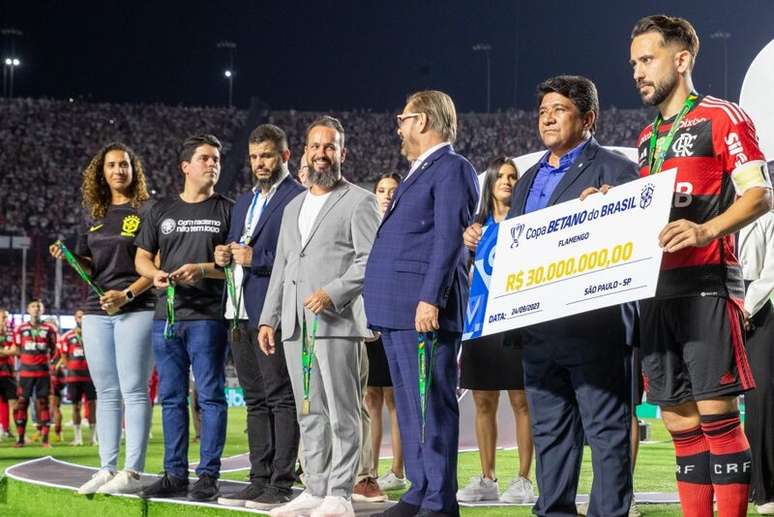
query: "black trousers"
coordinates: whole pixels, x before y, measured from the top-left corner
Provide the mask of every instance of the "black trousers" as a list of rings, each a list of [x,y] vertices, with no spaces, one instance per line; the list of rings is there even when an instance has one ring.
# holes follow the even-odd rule
[[[774,501],[774,310],[770,301],[751,319],[752,326],[747,335],[747,350],[756,388],[745,393],[745,432],[750,444],[753,461],[751,478],[750,498],[756,505]]]
[[[257,330],[243,321],[240,325],[238,340],[231,336],[231,347],[239,382],[243,390],[247,413],[247,429],[251,469],[250,476],[251,482],[289,489],[295,481],[294,468],[298,453],[299,431],[291,382],[287,371],[280,333],[275,334],[276,353],[270,356],[265,355],[257,346]]]

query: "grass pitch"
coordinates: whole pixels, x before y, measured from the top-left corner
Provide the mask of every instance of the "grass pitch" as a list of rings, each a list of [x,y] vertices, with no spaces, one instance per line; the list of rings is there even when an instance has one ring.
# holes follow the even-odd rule
[[[79,496],[73,492],[15,482],[3,477],[0,481],[0,516],[41,517],[68,515],[111,517],[175,517],[193,514],[192,507],[155,503],[146,504],[136,499],[101,496],[90,498]],[[675,492],[674,451],[667,432],[659,420],[649,420],[652,426],[652,442],[641,444],[634,480],[635,491]],[[49,455],[61,460],[88,466],[99,466],[98,450],[95,446],[69,446],[73,437],[72,427],[64,424],[64,440],[45,450],[36,443],[16,450],[12,441],[0,442],[0,472],[17,463]],[[245,409],[233,408],[228,411],[228,429],[224,457],[247,452],[247,437],[245,433]],[[154,410],[152,436],[149,444],[145,470],[152,473],[162,471],[163,450],[160,411],[158,407]],[[514,450],[497,450],[497,471],[502,490],[517,471],[518,452]],[[504,517],[532,515],[528,508],[501,507],[497,508],[461,508],[461,514],[467,517]],[[458,465],[458,478],[460,486],[466,484],[470,477],[480,474],[478,452],[460,453]],[[679,516],[680,512],[678,505],[640,505],[642,514],[648,516]],[[590,452],[587,448],[582,467],[579,493],[589,493],[591,481]],[[194,515],[205,517],[243,515],[225,510],[197,508]],[[222,474],[225,479],[247,480],[248,470]],[[190,443],[189,458],[196,462],[199,452],[198,444]],[[65,423],[71,420],[70,407],[66,405],[63,409]],[[381,472],[389,467],[389,460],[381,460]],[[389,492],[390,499],[397,499],[402,492]],[[90,438],[89,431],[83,426],[84,441]],[[748,515],[757,515],[752,507]]]

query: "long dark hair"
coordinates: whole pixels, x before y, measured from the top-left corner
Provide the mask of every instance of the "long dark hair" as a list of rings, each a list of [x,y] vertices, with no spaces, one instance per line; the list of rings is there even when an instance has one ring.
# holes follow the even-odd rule
[[[484,225],[494,210],[494,195],[493,197],[494,186],[497,180],[500,169],[503,165],[511,165],[515,170],[518,178],[519,171],[514,158],[505,155],[494,158],[489,162],[485,176],[481,193],[481,202],[479,211],[475,218],[475,222]]]

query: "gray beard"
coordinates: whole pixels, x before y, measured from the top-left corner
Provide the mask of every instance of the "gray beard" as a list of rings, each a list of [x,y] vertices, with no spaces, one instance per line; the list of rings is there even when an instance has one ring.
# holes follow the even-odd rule
[[[340,167],[332,167],[328,170],[323,172],[319,172],[310,167],[307,178],[309,183],[317,185],[326,189],[332,189],[339,181],[341,177],[340,171]]]

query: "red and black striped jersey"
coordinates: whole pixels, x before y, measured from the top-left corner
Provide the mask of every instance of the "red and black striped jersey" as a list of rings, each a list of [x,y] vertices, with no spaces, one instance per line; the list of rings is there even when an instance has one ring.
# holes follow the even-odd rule
[[[737,173],[752,166],[766,166],[753,123],[747,114],[736,104],[709,96],[699,97],[693,108],[684,116],[668,150],[661,171],[677,168],[677,175],[673,205],[669,221],[684,219],[701,224],[725,212],[742,192],[736,192],[733,180]],[[736,258],[734,234],[712,241],[707,247],[688,247],[673,253],[664,253],[656,296],[661,298],[700,295],[711,295],[740,300],[744,298],[744,291],[741,268]],[[649,175],[649,148],[653,127],[652,123],[642,131],[638,140],[639,163],[641,176]],[[672,125],[673,117],[660,125],[656,151],[657,155]]]
[[[0,378],[12,378],[14,375],[15,356],[10,356],[0,355]],[[0,329],[0,349],[9,349],[13,344],[13,335],[9,332],[5,331],[5,329]]]
[[[56,350],[57,338],[57,333],[54,327],[46,323],[40,323],[33,327],[28,321],[16,327],[14,334],[14,341],[19,351],[20,364],[19,377],[44,377],[49,375],[49,360]]]
[[[81,382],[89,382],[91,381],[82,340],[80,333],[75,329],[71,329],[61,336],[59,343],[61,353],[67,356],[67,360],[66,367],[67,371],[64,379],[66,383]]]

